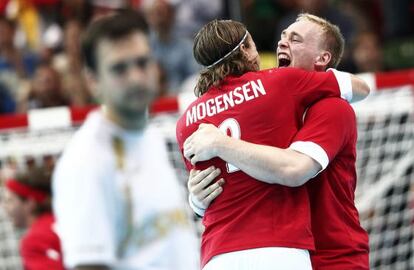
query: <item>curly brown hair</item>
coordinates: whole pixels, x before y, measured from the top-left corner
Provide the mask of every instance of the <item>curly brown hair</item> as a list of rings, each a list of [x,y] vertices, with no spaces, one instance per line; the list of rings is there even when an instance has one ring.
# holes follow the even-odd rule
[[[247,32],[246,27],[240,22],[229,20],[213,20],[202,27],[195,37],[193,48],[193,53],[195,60],[206,68],[200,72],[199,79],[194,91],[198,97],[204,94],[211,86],[218,86],[227,75],[241,75],[246,72],[254,70],[252,63],[249,62],[241,50],[237,46],[243,39]],[[250,37],[249,34],[242,44],[248,48],[250,47],[248,41]],[[219,63],[215,64],[219,59],[223,59]]]

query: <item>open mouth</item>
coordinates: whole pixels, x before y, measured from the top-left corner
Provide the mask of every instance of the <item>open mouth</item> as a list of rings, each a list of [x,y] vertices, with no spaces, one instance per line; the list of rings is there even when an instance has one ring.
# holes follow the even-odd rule
[[[278,61],[279,67],[288,67],[290,65],[291,61],[290,57],[287,54],[283,53],[279,53],[278,56]]]

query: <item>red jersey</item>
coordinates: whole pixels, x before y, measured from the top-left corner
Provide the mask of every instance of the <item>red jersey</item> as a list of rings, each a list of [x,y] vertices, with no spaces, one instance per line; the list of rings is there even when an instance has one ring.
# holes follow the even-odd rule
[[[356,146],[357,134],[355,113],[352,108],[346,101],[336,98],[328,98],[320,101],[310,107],[306,114],[304,125],[292,141],[313,142],[324,149],[329,159],[329,166],[305,185],[308,189],[311,206],[312,230],[315,240],[316,253],[311,253],[313,267],[317,270],[349,270],[369,270],[369,256],[368,235],[359,222],[359,215],[354,203],[354,196],[356,185]]]
[[[32,224],[23,238],[20,246],[23,263],[25,270],[33,270],[52,269],[57,270],[64,269],[60,241],[57,235],[54,231],[52,227],[54,223],[54,216],[50,213],[46,213],[39,216]]]
[[[249,72],[239,77],[227,76],[219,87],[213,87],[191,104],[177,122],[177,139],[182,152],[184,142],[198,127],[199,123],[209,123],[219,127],[230,136],[254,143],[287,148],[301,124],[304,110],[308,105],[323,97],[330,96],[339,96],[339,86],[332,72],[309,72],[292,68],[266,70],[257,72]],[[196,164],[197,169],[204,169],[212,165],[221,169],[222,175],[226,180],[226,187],[222,193],[206,210],[203,220],[205,230],[202,237],[201,259],[203,267],[214,255],[235,251],[263,247],[288,247],[313,250],[314,246],[310,222],[310,212],[307,191],[305,187],[292,188],[279,185],[273,185],[258,181],[229,164],[218,158]],[[185,160],[188,169],[192,168],[192,164]]]

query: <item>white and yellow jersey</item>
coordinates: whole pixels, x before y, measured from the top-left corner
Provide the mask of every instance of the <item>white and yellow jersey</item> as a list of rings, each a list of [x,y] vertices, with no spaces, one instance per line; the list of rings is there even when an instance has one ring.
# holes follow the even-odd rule
[[[105,119],[101,111],[90,113],[84,124],[66,147],[57,165],[53,178],[54,206],[59,232],[62,242],[65,263],[68,268],[78,265],[107,265],[117,269],[141,269],[162,270],[197,269],[199,260],[199,246],[194,229],[191,224],[187,214],[184,192],[177,179],[175,172],[168,159],[168,155],[163,138],[155,126],[150,125],[142,132],[127,132]]]

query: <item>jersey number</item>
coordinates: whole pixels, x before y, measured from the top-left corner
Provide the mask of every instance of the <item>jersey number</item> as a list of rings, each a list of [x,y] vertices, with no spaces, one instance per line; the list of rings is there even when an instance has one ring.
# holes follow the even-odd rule
[[[225,134],[230,136],[231,137],[236,139],[240,139],[241,137],[241,132],[239,123],[233,118],[228,118],[220,124],[218,128]],[[227,171],[228,173],[232,173],[240,170],[240,169],[233,165],[229,163],[226,163]]]

